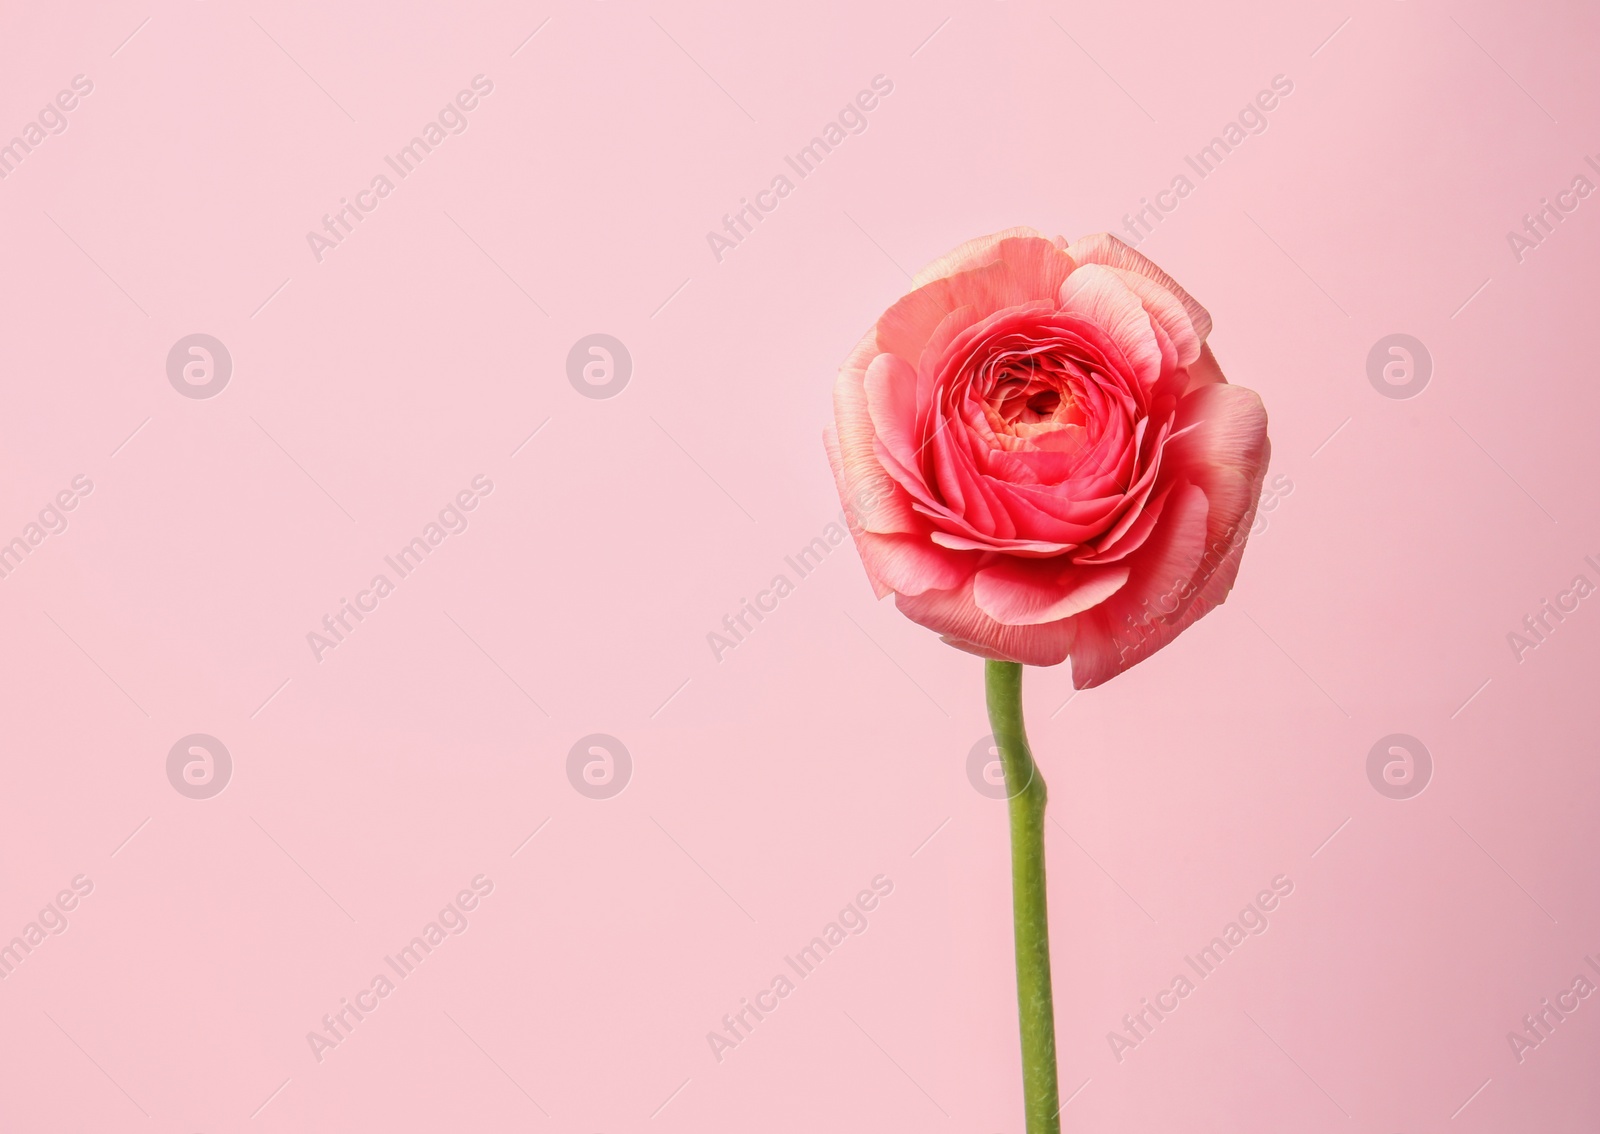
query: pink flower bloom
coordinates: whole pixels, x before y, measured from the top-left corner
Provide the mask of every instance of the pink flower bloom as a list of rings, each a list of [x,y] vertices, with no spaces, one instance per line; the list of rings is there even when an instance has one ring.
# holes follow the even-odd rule
[[[857,547],[878,597],[894,592],[899,610],[961,649],[989,658],[1046,666],[1071,658],[1074,687],[1096,686],[1153,653],[1225,598],[1235,579],[1269,459],[1266,413],[1256,393],[1227,383],[1205,341],[1212,325],[1208,313],[1155,264],[1113,237],[1101,233],[1070,244],[1027,229],[1014,229],[967,243],[926,268],[854,349],[835,382],[835,418],[824,440]]]

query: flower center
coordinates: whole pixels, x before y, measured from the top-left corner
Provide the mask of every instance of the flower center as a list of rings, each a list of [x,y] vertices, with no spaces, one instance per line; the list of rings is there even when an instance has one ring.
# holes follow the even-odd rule
[[[988,414],[994,427],[1009,433],[1028,432],[1027,427],[1072,421],[1075,404],[1071,390],[1054,380],[1055,376],[1036,371],[1022,373],[1012,372],[1000,378],[987,401]]]

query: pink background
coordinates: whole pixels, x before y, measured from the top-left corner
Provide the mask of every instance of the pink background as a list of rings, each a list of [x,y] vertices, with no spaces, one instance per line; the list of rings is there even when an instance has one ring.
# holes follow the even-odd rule
[[[966,753],[986,732],[979,664],[874,601],[853,551],[833,553],[719,662],[706,639],[838,513],[820,442],[835,365],[916,268],[964,239],[1018,223],[1068,235],[1116,229],[1278,74],[1294,90],[1143,245],[1210,309],[1223,368],[1266,400],[1283,495],[1250,545],[1233,599],[1144,666],[1073,699],[1067,667],[1028,672],[1030,728],[1053,795],[1048,851],[1064,1124],[1074,1131],[1585,1131],[1600,1118],[1600,1000],[1587,1000],[1519,1063],[1505,1037],[1600,955],[1594,742],[1600,599],[1585,602],[1519,662],[1506,637],[1598,557],[1593,320],[1600,199],[1587,200],[1519,264],[1505,237],[1600,152],[1600,18],[1590,6],[1372,1],[1349,4],[686,4],[254,5],[4,5],[0,143],[82,74],[94,88],[0,184],[4,374],[0,538],[9,542],[80,474],[94,487],[0,585],[5,760],[0,767],[0,943],[19,933],[80,874],[94,889],[0,984],[0,1128],[9,1131],[1021,1131],[1003,807],[968,782]],[[1295,890],[1229,960],[1119,1063],[1106,1038],[1278,874]],[[305,239],[477,74],[494,92],[320,264]],[[478,874],[494,887],[453,935],[319,1063],[306,1038]],[[705,238],[879,74],[894,92],[720,264]],[[879,874],[895,886],[855,935],[718,1063],[706,1039]],[[455,534],[320,661],[306,637],[479,474],[494,484]],[[566,377],[568,349],[594,331],[626,343],[634,369],[619,397],[583,398]],[[169,348],[196,331],[226,343],[234,371],[218,397],[180,397],[165,373]],[[1369,348],[1396,331],[1426,343],[1434,374],[1417,398],[1383,397],[1367,379]],[[167,750],[192,732],[221,739],[234,766],[220,795],[188,799],[167,780]],[[1386,799],[1367,778],[1368,749],[1392,732],[1420,739],[1434,764],[1421,795]],[[587,798],[568,781],[568,749],[594,732],[627,746],[632,780],[613,798]]]

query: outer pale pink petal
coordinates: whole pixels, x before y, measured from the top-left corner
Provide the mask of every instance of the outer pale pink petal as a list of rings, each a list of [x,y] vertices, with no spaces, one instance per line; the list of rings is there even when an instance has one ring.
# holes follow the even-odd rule
[[[1129,568],[1123,565],[1081,567],[1063,564],[1061,560],[1002,560],[978,570],[974,580],[973,597],[980,610],[998,622],[1008,625],[1036,625],[1060,620],[1083,612],[1106,600],[1125,584],[1129,576]]]
[[[1157,328],[1168,336],[1176,353],[1176,366],[1186,367],[1192,364],[1200,354],[1202,342],[1187,311],[1172,292],[1148,277],[1128,269],[1110,269],[1116,272],[1118,278],[1138,296]]]
[[[1147,608],[1165,614],[1147,621],[1145,611],[1125,609],[1126,602],[1142,597],[1133,582],[1105,605],[1079,617],[1073,667],[1076,688],[1099,684],[1155,652],[1224,600],[1235,581],[1257,505],[1270,454],[1266,415],[1258,396],[1248,389],[1223,383],[1205,386],[1182,399],[1178,417],[1184,431],[1169,444],[1164,459],[1206,497],[1206,532],[1199,562],[1179,586],[1165,585]],[[1147,547],[1159,544],[1169,524],[1176,523],[1170,503]],[[1136,571],[1143,569],[1143,551],[1130,560]],[[1155,578],[1173,574],[1173,565],[1162,565]],[[1129,615],[1141,629],[1130,632],[1125,619]]]
[[[875,439],[861,372],[847,367],[840,371],[835,383],[834,398],[836,431],[829,451],[841,500],[866,531],[885,533],[906,533],[922,531],[926,526],[912,511],[910,497],[884,468],[876,453]]]
[[[834,426],[827,426],[824,432],[824,443],[838,492],[842,500],[849,499],[849,494],[837,431]],[[859,518],[852,509],[846,507],[846,522],[854,540],[859,554],[864,533]],[[892,591],[869,570],[867,574],[876,598],[881,599]]]
[[[1254,391],[1224,384],[1205,387],[1185,398],[1179,409],[1181,419],[1197,418],[1195,426],[1171,444],[1168,456],[1185,475],[1205,491],[1209,505],[1207,551],[1195,584],[1198,593],[1194,602],[1195,618],[1222,602],[1231,588],[1256,511],[1270,456],[1266,413]]]
[[[1163,455],[1175,472],[1200,482],[1205,469],[1221,467],[1245,474],[1264,472],[1267,453],[1267,415],[1259,396],[1249,388],[1223,383],[1202,386],[1185,395],[1178,405],[1175,427],[1183,433],[1169,441]]]
[[[1034,237],[1044,239],[1043,234],[1029,227],[1014,227],[1001,232],[967,241],[955,249],[941,256],[925,267],[913,278],[911,286],[915,290],[934,280],[946,277],[987,263],[994,258],[993,250],[1002,240],[1018,237]]]
[[[1192,392],[1202,386],[1217,384],[1225,384],[1226,380],[1208,344],[1202,347],[1200,355],[1187,369],[1187,383],[1184,388],[1184,393]]]
[[[917,596],[897,596],[896,605],[908,618],[939,633],[951,645],[982,657],[1040,666],[1057,665],[1065,659],[1072,648],[1074,637],[1073,618],[1038,626],[1007,626],[997,622],[978,609],[972,597],[971,581],[961,588],[947,591],[929,591]]]
[[[917,431],[916,372],[911,363],[893,354],[881,354],[872,360],[863,379],[867,407],[876,438],[904,471],[914,473],[921,467]]]
[[[1077,617],[1072,670],[1074,688],[1082,689],[1098,685],[1154,653],[1194,619],[1179,620],[1190,599],[1192,582],[1201,567],[1207,536],[1207,503],[1204,493],[1195,485],[1183,484],[1175,487],[1165,506],[1161,525],[1128,564],[1135,573],[1126,586],[1109,601]],[[1173,611],[1172,618],[1151,618],[1151,612]]]
[[[1145,386],[1153,385],[1162,373],[1162,355],[1150,314],[1137,296],[1114,271],[1095,265],[1086,265],[1076,269],[1060,287],[1060,301],[1064,312],[1081,316],[1109,336],[1134,370],[1134,376]]]
[[[887,536],[862,533],[856,537],[857,547],[869,575],[890,589],[902,595],[916,595],[931,589],[949,589],[966,583],[979,561],[979,553],[955,551],[935,545],[926,536],[910,535]]]
[[[979,553],[954,550],[938,546],[929,539],[925,530],[917,534],[882,535],[863,530],[857,512],[846,506],[846,521],[875,593],[880,599],[892,591],[915,595],[931,587],[948,588],[959,586],[967,580],[979,562]],[[842,497],[845,474],[837,435],[832,429],[825,431],[824,442]]]
[[[892,353],[915,363],[945,317],[964,306],[971,306],[986,314],[1036,301],[1054,301],[1061,284],[1073,270],[1074,264],[1052,241],[1036,237],[1009,237],[996,243],[985,262],[952,275],[932,280],[901,298],[880,316],[875,328],[879,352]]]
[[[1208,337],[1212,327],[1210,316],[1175,280],[1147,258],[1115,237],[1102,232],[1067,244],[1066,252],[1078,264],[1097,264],[1134,271],[1159,284],[1177,298],[1188,314],[1197,336],[1202,342]]]

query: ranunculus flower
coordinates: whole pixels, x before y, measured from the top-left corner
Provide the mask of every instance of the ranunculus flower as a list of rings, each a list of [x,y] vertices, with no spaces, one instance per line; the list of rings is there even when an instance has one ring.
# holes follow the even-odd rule
[[[1256,393],[1227,383],[1205,341],[1212,325],[1208,313],[1161,269],[1116,238],[1101,233],[1070,244],[1027,229],[1013,229],[966,244],[926,268],[858,345],[840,372],[834,393],[836,425],[824,438],[855,541],[878,597],[894,592],[899,610],[960,648],[991,659],[1049,666],[1071,657],[1074,687],[1096,686],[1153,653],[1224,599],[1234,582],[1269,460],[1266,413]]]

